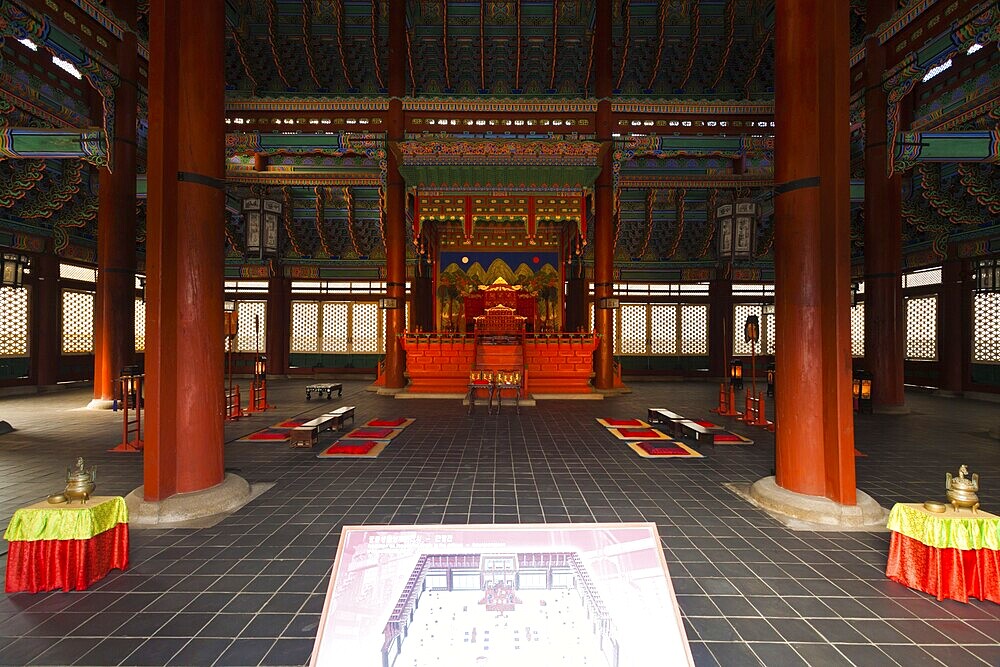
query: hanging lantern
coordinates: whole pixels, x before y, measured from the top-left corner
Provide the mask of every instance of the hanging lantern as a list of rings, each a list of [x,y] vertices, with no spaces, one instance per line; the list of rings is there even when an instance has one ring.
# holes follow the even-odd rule
[[[977,261],[975,271],[975,290],[978,292],[1000,292],[1000,259],[994,258],[989,259],[982,259]]]
[[[736,389],[743,389],[743,361],[740,359],[733,359],[730,363],[730,385]]]
[[[754,315],[749,315],[746,320],[744,330],[745,342],[751,342],[755,344],[760,340],[760,325],[758,316]]]
[[[271,199],[248,198],[243,200],[242,208],[245,224],[245,241],[247,256],[262,259],[266,257],[277,257],[279,250],[279,221],[282,210],[282,203]]]
[[[15,253],[1,253],[0,258],[0,285],[11,287],[21,287],[23,284],[24,275],[29,263],[28,257]]]

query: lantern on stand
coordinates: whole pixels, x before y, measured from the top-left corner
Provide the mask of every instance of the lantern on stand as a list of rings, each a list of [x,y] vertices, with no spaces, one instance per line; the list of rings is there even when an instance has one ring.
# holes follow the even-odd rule
[[[743,361],[740,359],[734,359],[730,361],[729,375],[730,385],[735,389],[743,390]]]
[[[867,413],[871,414],[873,411],[872,386],[872,374],[863,370],[859,370],[854,373],[852,387],[852,391],[855,410],[860,413]]]
[[[767,382],[767,396],[772,397],[775,395],[775,385],[776,373],[775,362],[768,363],[766,374]]]

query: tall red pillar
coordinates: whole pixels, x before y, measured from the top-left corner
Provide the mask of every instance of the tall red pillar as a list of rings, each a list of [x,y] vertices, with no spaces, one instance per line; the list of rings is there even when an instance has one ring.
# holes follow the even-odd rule
[[[963,260],[957,257],[952,245],[942,269],[942,283],[938,313],[939,319],[939,369],[941,381],[940,387],[945,393],[957,396],[963,394],[965,377],[969,366],[969,360],[966,354],[971,334],[971,326],[972,314],[966,310],[967,300],[966,295],[972,286],[965,280],[966,270]]]
[[[732,320],[733,316],[732,283],[731,278],[717,278],[710,281],[709,286],[708,342],[709,368],[709,376],[714,379],[725,380],[728,376],[728,369],[725,361],[732,358],[733,346],[732,333],[734,329]]]
[[[383,387],[388,390],[399,390],[405,386],[405,355],[400,338],[406,327],[405,319],[406,243],[405,186],[394,150],[388,150],[387,162],[384,237],[386,253],[386,270],[387,296],[395,299],[398,308],[386,309],[385,366]],[[401,98],[405,95],[406,73],[406,54],[405,11],[390,12],[389,23],[389,80],[388,90],[390,102],[386,117],[388,142],[397,142],[404,138],[404,122]]]
[[[52,386],[58,384],[61,352],[61,295],[59,283],[59,259],[55,254],[49,242],[44,253],[33,257],[31,263],[31,302],[30,319],[31,343],[30,350],[34,383],[39,387]]]
[[[223,480],[223,397],[224,101],[224,4],[194,0],[151,0],[150,17],[149,119],[147,259],[146,429],[144,463],[144,499],[158,502],[178,493],[192,492],[215,486]]]
[[[887,412],[900,411],[904,406],[904,363],[905,326],[901,281],[902,249],[901,180],[899,175],[888,175],[887,168],[886,94],[882,86],[887,54],[875,36],[865,41],[865,192],[864,215],[865,323],[865,366],[873,375],[872,391],[874,410]],[[869,0],[866,11],[866,25],[875,27],[891,16],[896,4],[894,0]]]
[[[613,331],[613,310],[600,308],[601,300],[613,296],[613,263],[615,238],[614,221],[613,165],[610,145],[613,133],[611,111],[612,77],[611,64],[613,59],[611,33],[612,14],[610,0],[597,0],[596,7],[593,64],[595,80],[595,94],[598,100],[596,127],[597,140],[609,145],[602,153],[601,170],[595,184],[594,280],[595,318],[595,329],[598,336],[598,345],[595,355],[595,388],[605,390],[614,388]]]
[[[266,339],[267,371],[268,375],[287,375],[289,366],[290,334],[291,280],[282,274],[269,277],[268,284],[268,292],[266,306]]]
[[[825,497],[845,506],[856,504],[851,393],[849,201],[849,37],[847,0],[777,0],[775,43],[776,138],[775,155],[775,234],[777,377],[776,479],[778,486],[797,493]]]
[[[123,366],[133,363],[135,359],[135,338],[134,315],[136,256],[136,133],[138,61],[135,33],[127,30],[117,47],[117,63],[121,84],[116,91],[115,106],[114,142],[111,146],[114,172],[105,167],[99,170],[98,237],[98,272],[95,303],[94,334],[94,387],[92,408],[110,408],[113,395],[113,385]],[[130,26],[136,22],[136,3],[132,0],[114,0],[109,4],[113,12]]]

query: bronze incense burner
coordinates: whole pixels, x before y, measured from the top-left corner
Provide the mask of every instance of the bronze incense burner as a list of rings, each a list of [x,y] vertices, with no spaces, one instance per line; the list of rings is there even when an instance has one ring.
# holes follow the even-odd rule
[[[958,477],[953,477],[951,473],[946,473],[946,496],[956,512],[961,507],[970,508],[975,514],[980,506],[977,492],[979,488],[979,474],[973,474],[971,478],[967,478],[968,470],[964,464],[959,467]]]

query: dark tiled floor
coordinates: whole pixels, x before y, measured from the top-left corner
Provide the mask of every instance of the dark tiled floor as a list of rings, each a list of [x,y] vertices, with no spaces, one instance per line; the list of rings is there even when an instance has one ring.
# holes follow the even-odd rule
[[[0,597],[0,664],[99,665],[300,665],[308,659],[341,526],[363,524],[649,521],[657,523],[697,665],[1000,665],[1000,604],[941,602],[886,580],[887,533],[793,533],[733,496],[722,483],[751,481],[771,473],[774,437],[759,430],[734,427],[759,441],[752,447],[700,448],[706,459],[644,460],[606,433],[593,417],[644,417],[646,406],[661,405],[692,417],[706,417],[715,397],[714,386],[697,383],[636,383],[634,393],[600,402],[545,402],[516,414],[465,416],[457,400],[401,401],[366,393],[361,382],[346,382],[343,400],[304,402],[301,381],[272,381],[272,401],[282,409],[227,426],[229,440],[301,412],[314,413],[340,403],[356,405],[358,418],[411,416],[419,419],[376,460],[316,459],[309,453],[274,444],[229,443],[225,464],[252,482],[275,482],[275,486],[243,510],[209,530],[133,531],[130,571],[113,574],[88,591]],[[963,462],[983,478],[982,502],[987,509],[1000,509],[1000,446],[984,434],[999,410],[996,404],[909,394],[908,416],[859,416],[856,423],[858,447],[870,456],[857,460],[859,486],[885,505],[942,496],[943,475]],[[141,483],[141,455],[106,454],[120,432],[120,414],[83,411],[87,392],[76,390],[34,397],[0,399],[0,416],[21,429],[0,439],[0,522],[6,524],[15,509],[61,488],[65,467],[79,454],[99,466],[99,493],[123,495]]]

